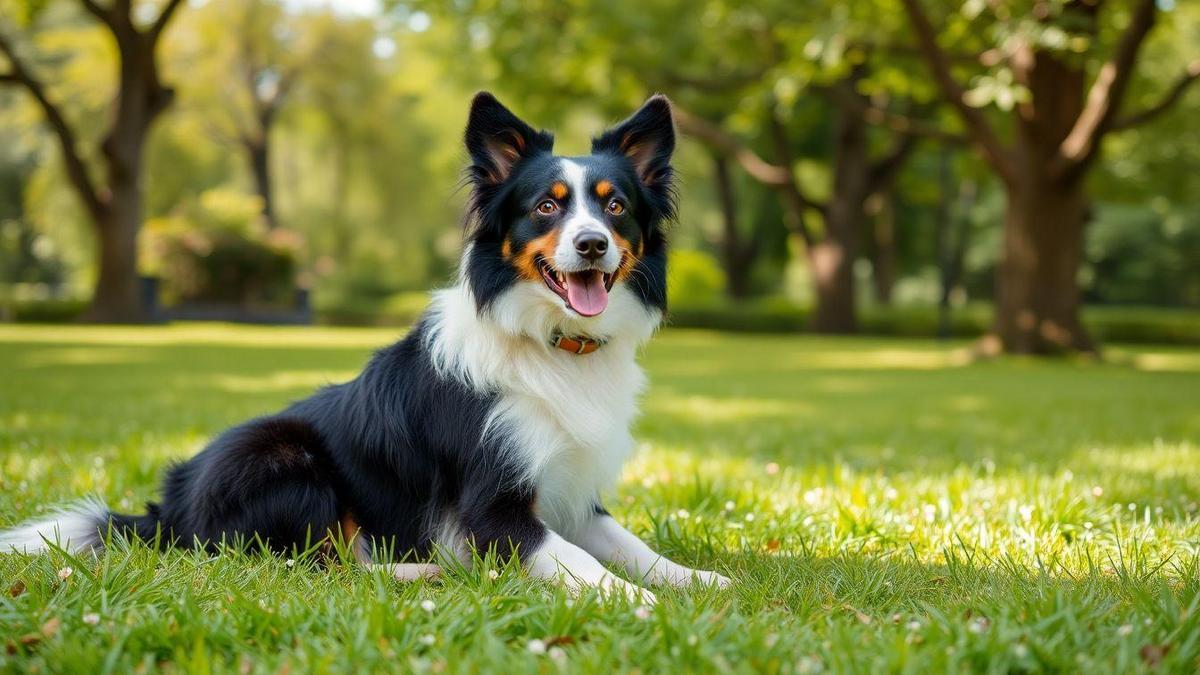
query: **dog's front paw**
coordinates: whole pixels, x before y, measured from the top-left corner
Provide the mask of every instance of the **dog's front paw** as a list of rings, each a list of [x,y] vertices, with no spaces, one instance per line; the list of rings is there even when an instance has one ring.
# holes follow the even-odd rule
[[[607,575],[598,583],[598,587],[604,595],[620,595],[632,602],[640,603],[647,606],[654,606],[657,601],[655,594],[647,589],[612,575]]]
[[[692,580],[696,583],[713,586],[720,588],[727,588],[733,583],[729,578],[713,571],[697,570],[693,570],[692,575]]]

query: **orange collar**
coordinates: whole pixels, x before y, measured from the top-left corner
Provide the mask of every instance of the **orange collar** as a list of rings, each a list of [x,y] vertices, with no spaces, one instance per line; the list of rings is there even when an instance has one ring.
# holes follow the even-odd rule
[[[551,345],[558,348],[578,355],[589,354],[596,351],[605,344],[605,340],[580,336],[576,336],[572,337],[559,334],[552,339]]]

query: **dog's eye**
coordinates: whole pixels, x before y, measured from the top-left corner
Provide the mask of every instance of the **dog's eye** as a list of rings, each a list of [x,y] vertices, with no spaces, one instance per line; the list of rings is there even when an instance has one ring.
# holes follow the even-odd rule
[[[619,199],[613,199],[607,205],[606,209],[609,214],[616,216],[622,215],[625,211],[625,206]]]
[[[555,201],[547,199],[542,202],[537,206],[536,210],[539,214],[546,215],[551,215],[557,211],[559,207]]]

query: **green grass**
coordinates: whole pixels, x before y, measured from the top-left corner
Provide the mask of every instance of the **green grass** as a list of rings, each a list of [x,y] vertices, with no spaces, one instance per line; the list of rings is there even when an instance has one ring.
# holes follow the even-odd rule
[[[650,613],[619,599],[570,596],[507,567],[495,580],[483,568],[455,571],[440,583],[403,584],[345,563],[322,569],[304,556],[294,564],[258,555],[160,554],[137,544],[94,557],[0,555],[0,584],[26,588],[15,597],[0,593],[0,671],[84,672],[149,670],[362,671],[415,670],[718,672],[945,671],[1194,671],[1200,658],[1200,352],[1174,348],[1110,348],[1107,362],[1006,360],[970,364],[961,347],[918,341],[737,336],[670,330],[656,338],[644,359],[652,381],[637,434],[644,442],[608,506],[639,535],[687,565],[716,568],[736,580],[731,590],[663,590]],[[210,434],[242,419],[273,410],[323,383],[352,377],[372,349],[396,337],[392,330],[290,329],[202,326],[114,329],[0,326],[0,527],[37,514],[41,506],[96,492],[116,507],[131,509],[153,495],[163,466],[196,451]],[[533,639],[550,644],[549,654],[529,650]]]

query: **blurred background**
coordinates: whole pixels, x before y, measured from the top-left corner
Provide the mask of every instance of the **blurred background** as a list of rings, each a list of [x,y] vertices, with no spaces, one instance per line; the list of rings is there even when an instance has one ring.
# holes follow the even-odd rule
[[[672,324],[755,331],[980,336],[986,350],[1043,353],[1096,350],[1104,340],[1200,343],[1200,85],[1200,5],[1172,0],[910,0],[699,2],[280,0],[0,0],[0,319],[14,321],[148,322],[198,318],[295,323],[405,324],[421,312],[428,289],[447,284],[458,256],[463,208],[461,135],[471,94],[489,88],[525,120],[556,132],[559,154],[585,154],[591,137],[658,91],[675,101],[682,140],[677,157],[680,205],[669,280]]]

